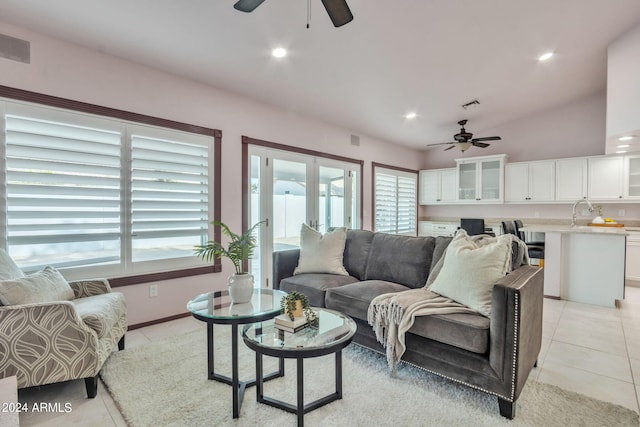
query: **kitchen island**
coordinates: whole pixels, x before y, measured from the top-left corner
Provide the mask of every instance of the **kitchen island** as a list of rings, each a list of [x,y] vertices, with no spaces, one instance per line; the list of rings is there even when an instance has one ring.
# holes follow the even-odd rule
[[[626,238],[628,233],[624,228],[614,227],[554,225],[536,224],[521,228],[526,232],[545,232],[545,261],[544,266],[545,296],[553,297],[578,302],[610,307],[616,307],[616,301],[624,298]]]

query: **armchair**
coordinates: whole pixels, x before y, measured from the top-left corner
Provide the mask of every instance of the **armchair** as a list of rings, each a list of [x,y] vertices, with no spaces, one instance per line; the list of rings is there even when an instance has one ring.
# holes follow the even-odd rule
[[[112,292],[107,280],[101,279],[69,282],[73,295],[70,300],[58,300],[42,301],[42,295],[47,293],[47,289],[37,289],[43,285],[34,281],[23,288],[36,293],[37,303],[27,297],[27,302],[8,305],[3,293],[11,292],[22,281],[29,281],[30,277],[23,274],[4,250],[0,249],[0,302],[6,305],[0,305],[0,378],[17,376],[18,388],[23,388],[83,378],[89,399],[97,395],[97,376],[103,364],[117,344],[120,351],[124,348],[124,338],[127,328],[126,306],[123,295],[118,292]]]

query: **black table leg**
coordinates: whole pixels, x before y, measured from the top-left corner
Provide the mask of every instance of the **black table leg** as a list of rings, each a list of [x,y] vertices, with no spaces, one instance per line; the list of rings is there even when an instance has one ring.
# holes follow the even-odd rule
[[[233,418],[239,418],[239,401],[238,358],[238,328],[237,324],[232,324],[232,379],[233,401]]]
[[[303,367],[304,365],[302,356],[297,359],[297,423],[298,427],[302,427],[304,424],[304,414],[305,410],[304,405],[304,372]]]
[[[337,399],[342,399],[342,364],[341,349],[335,353],[335,373],[336,391]]]
[[[215,379],[214,360],[214,325],[211,323],[207,323],[207,344],[208,366],[208,379]]]

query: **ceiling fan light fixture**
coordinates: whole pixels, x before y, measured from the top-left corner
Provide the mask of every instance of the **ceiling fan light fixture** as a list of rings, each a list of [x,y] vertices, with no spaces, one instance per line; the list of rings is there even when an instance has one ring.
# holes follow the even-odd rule
[[[473,145],[469,142],[461,142],[463,143],[458,143],[458,146],[461,151],[462,152],[463,152],[470,148]]]
[[[538,61],[543,62],[548,60],[554,56],[554,52],[552,52],[551,51],[543,54],[538,57]]]

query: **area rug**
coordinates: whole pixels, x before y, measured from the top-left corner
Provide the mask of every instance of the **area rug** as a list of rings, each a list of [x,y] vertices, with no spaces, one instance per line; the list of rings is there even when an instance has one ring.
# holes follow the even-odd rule
[[[507,426],[639,426],[638,415],[631,410],[531,380],[527,383],[518,402],[516,418],[510,421],[500,416],[496,398],[404,364],[399,365],[396,377],[390,377],[384,356],[352,344],[343,351],[343,399],[331,403],[305,415],[305,426]],[[256,402],[255,388],[249,388],[245,394],[239,419],[232,419],[231,386],[207,379],[206,337],[204,329],[112,354],[102,369],[102,378],[127,422],[132,426],[296,426],[296,415]],[[305,403],[334,392],[334,356],[305,359],[304,371],[305,385]],[[295,404],[295,362],[287,359],[284,377],[265,383],[265,395]],[[230,375],[230,327],[216,326],[216,372]],[[254,378],[255,354],[240,341],[240,374],[243,379]],[[265,373],[276,368],[275,359],[265,358]]]

